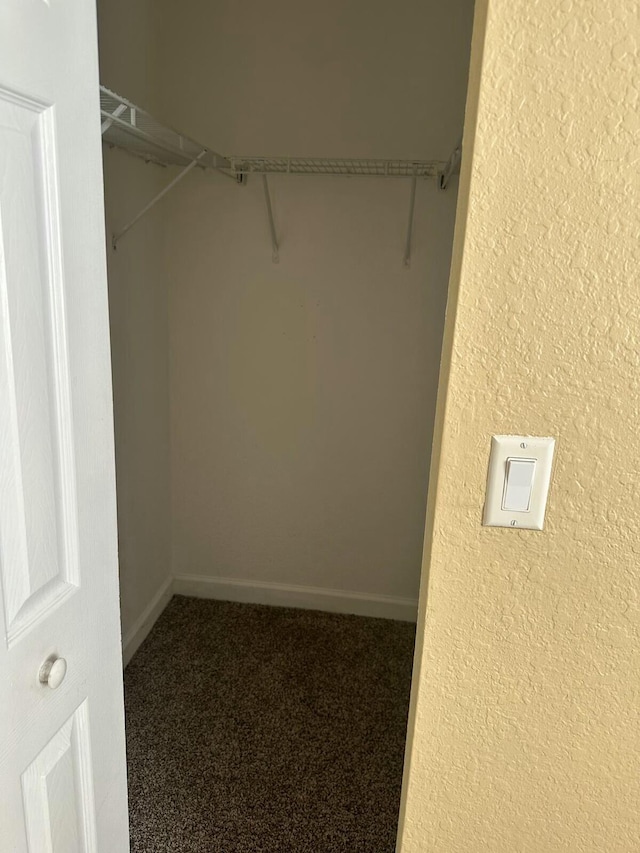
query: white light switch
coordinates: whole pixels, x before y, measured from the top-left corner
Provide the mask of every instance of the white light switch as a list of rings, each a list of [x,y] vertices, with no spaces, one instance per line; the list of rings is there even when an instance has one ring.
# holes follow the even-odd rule
[[[503,510],[518,512],[528,512],[530,508],[532,489],[536,464],[535,459],[523,459],[507,458],[505,484],[502,505]]]
[[[486,498],[483,519],[484,526],[498,526],[542,530],[550,482],[555,440],[549,437],[513,436],[492,436]]]

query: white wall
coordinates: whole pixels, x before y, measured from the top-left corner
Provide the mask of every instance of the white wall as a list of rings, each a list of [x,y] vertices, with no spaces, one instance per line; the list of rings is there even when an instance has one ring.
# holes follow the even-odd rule
[[[358,157],[447,158],[462,130],[474,0],[273,0],[267,3],[262,0],[155,0],[160,23],[161,110],[166,121],[226,154]]]
[[[196,175],[169,211],[167,264],[171,280],[171,368],[173,465],[174,571],[412,597],[417,594],[428,464],[456,192],[439,193],[432,183],[419,185],[416,209],[416,241],[411,271],[402,266],[408,199],[408,184],[394,181],[301,178],[272,181],[275,213],[282,239],[280,264],[272,264],[261,184],[255,180],[240,189],[221,177],[209,179]]]
[[[431,435],[455,207],[455,188],[439,194],[431,183],[419,184],[415,224],[415,249],[411,271],[402,268],[409,190],[408,181],[282,178],[271,181],[281,249],[280,265],[273,265],[260,179],[240,189],[223,177],[192,174],[167,204],[165,257],[170,280],[173,548],[175,573],[252,582],[298,585],[417,599]],[[399,5],[333,1],[324,4],[225,2],[214,5],[192,0],[184,4],[162,3],[162,110],[167,120],[224,153],[356,156],[447,157],[461,131],[472,11],[469,0],[436,5],[405,0]],[[234,594],[227,584],[211,594]],[[205,585],[184,588],[204,592]]]
[[[163,213],[157,208],[119,243],[117,252],[107,247],[114,397],[122,624],[127,658],[133,651],[155,600],[162,594],[171,575],[170,508],[168,335],[167,280],[162,259]],[[102,0],[99,7],[101,80],[106,85],[151,108],[158,90],[154,49],[158,45],[153,36],[153,3],[149,1],[132,3],[121,0]],[[154,195],[167,179],[165,170],[147,164],[120,151],[106,149],[104,162],[107,229],[109,234],[123,225]]]
[[[228,578],[250,590],[255,583],[335,589],[411,602],[417,597],[429,454],[455,206],[455,188],[439,194],[431,182],[418,184],[412,270],[402,268],[409,190],[408,181],[281,178],[271,181],[282,262],[273,266],[260,180],[240,189],[223,176],[192,173],[110,253],[110,271],[124,628],[134,634],[171,573],[203,579]],[[102,81],[213,148],[226,153],[447,158],[461,131],[473,3],[469,0],[429,5],[413,0],[395,4],[332,0],[321,5],[283,0],[222,0],[214,5],[202,0],[101,0]],[[107,216],[110,227],[124,223],[171,175],[116,151],[106,154]],[[234,595],[228,587],[214,587],[212,594]],[[262,587],[252,597],[271,599]],[[207,593],[198,582],[189,590]]]

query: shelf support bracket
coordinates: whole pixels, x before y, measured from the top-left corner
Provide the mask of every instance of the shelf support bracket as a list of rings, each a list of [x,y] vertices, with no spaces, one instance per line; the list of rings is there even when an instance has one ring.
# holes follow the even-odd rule
[[[403,260],[403,263],[406,268],[410,268],[412,241],[412,236],[416,193],[417,181],[417,177],[414,170],[414,174],[411,181],[408,222],[405,249]]]
[[[449,158],[444,169],[440,174],[438,184],[440,190],[445,190],[451,178],[459,167],[462,155],[462,138],[461,138]]]
[[[160,200],[180,181],[196,166],[201,158],[208,152],[204,148],[199,155],[182,169],[175,178],[168,183],[129,223],[113,236],[112,241],[112,247],[115,250],[120,239]]]
[[[102,123],[101,128],[101,135],[104,135],[115,122],[115,119],[119,118],[128,108],[126,104],[119,104],[113,112],[110,118],[106,118],[106,120]]]
[[[262,175],[266,206],[269,224],[272,247],[272,259],[274,263],[279,263],[279,248],[276,233],[268,182],[266,174]]]

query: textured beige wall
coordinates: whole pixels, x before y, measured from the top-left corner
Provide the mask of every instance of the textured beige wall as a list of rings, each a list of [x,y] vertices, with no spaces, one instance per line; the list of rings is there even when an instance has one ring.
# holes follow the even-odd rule
[[[171,352],[174,572],[417,598],[428,465],[455,210],[456,181],[445,194],[422,182],[418,187],[412,269],[402,267],[409,194],[408,181],[282,178],[271,182],[276,223],[282,243],[280,264],[273,265],[261,182],[253,179],[241,190],[225,178],[195,174],[178,187],[167,210],[166,264],[171,278]],[[472,0],[453,0],[447,5],[406,0],[396,3],[332,0],[322,4],[279,0],[267,5],[258,1],[165,3],[163,9],[162,108],[169,120],[226,153],[447,158],[462,128],[472,15]]]
[[[124,639],[170,574],[170,509],[168,311],[167,281],[163,261],[163,210],[159,207],[152,211],[119,243],[117,252],[107,247],[113,374],[122,624]],[[152,0],[100,0],[99,9],[101,79],[103,83],[151,110],[157,90],[153,6]],[[110,235],[135,215],[168,179],[166,171],[117,150],[105,150],[104,164],[107,229]]]
[[[638,43],[640,28],[637,5],[624,1],[490,0],[481,77],[480,68],[486,1],[478,3],[462,194],[469,202],[460,209],[452,273],[452,303],[448,319],[434,468],[439,473],[429,501],[425,563],[430,579],[423,595],[401,852],[631,853],[640,849],[640,650],[638,597],[640,540],[638,430],[640,292],[638,282],[640,215]],[[512,432],[557,436],[557,457],[544,533],[485,528],[480,525],[491,434]]]

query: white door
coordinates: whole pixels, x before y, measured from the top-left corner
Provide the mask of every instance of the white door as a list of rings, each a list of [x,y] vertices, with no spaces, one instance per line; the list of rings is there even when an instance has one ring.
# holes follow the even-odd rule
[[[94,0],[0,0],[0,852],[14,853],[127,853],[128,841],[120,631],[118,605],[114,456],[104,237],[96,23]],[[47,684],[39,682],[40,667],[54,661]]]

